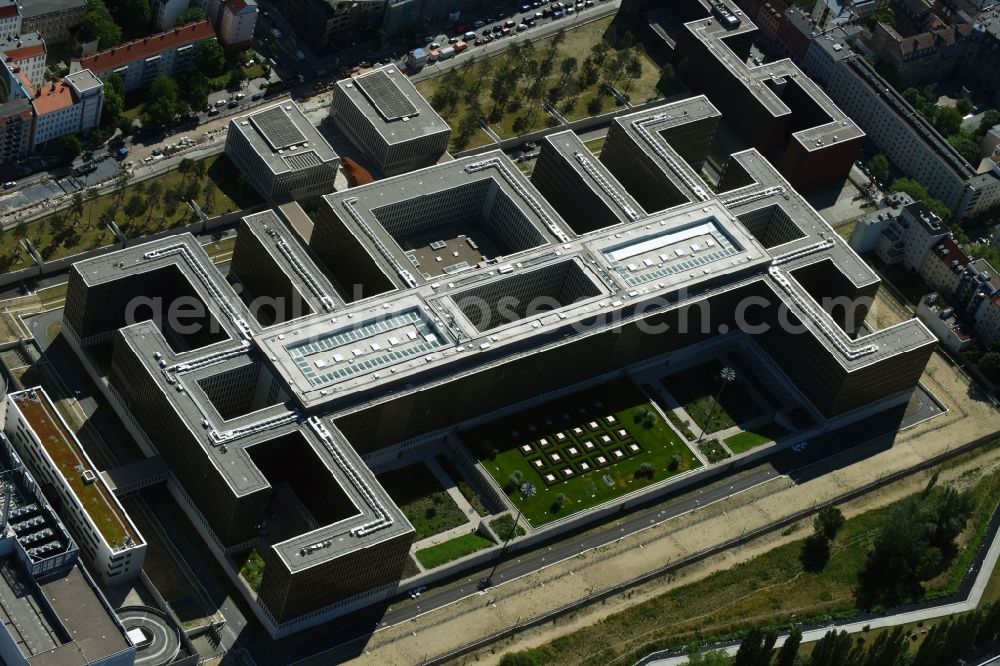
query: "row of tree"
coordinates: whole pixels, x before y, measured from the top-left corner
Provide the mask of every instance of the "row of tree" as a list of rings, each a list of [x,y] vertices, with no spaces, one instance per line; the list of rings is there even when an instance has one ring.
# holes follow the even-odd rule
[[[696,646],[689,647],[690,663],[711,666],[957,666],[966,662],[969,658],[981,655],[1000,640],[1000,604],[988,604],[978,610],[943,620],[926,631],[923,640],[914,651],[909,646],[919,638],[918,634],[898,626],[880,633],[871,641],[864,635],[856,639],[845,631],[830,630],[817,642],[808,656],[800,654],[802,635],[800,628],[794,628],[778,651],[774,649],[778,636],[777,632],[754,628],[743,638],[736,656],[729,656],[722,650],[703,652]]]

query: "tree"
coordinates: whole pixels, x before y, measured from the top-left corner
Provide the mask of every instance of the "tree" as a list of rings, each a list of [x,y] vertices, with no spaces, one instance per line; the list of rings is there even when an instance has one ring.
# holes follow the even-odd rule
[[[159,181],[154,179],[150,182],[146,192],[146,195],[148,203],[148,210],[147,223],[151,218],[153,213],[162,198],[163,192],[163,186]]]
[[[961,113],[955,107],[945,107],[939,109],[934,120],[934,126],[944,137],[949,137],[959,132],[961,128],[963,118]]]
[[[798,627],[794,627],[778,652],[775,658],[774,666],[794,666],[798,655],[798,651],[802,638],[802,632]]]
[[[90,204],[88,208],[88,227],[92,225],[92,218],[95,207],[95,203],[99,196],[99,190],[95,187],[91,187],[86,190],[86,198],[88,203]]]
[[[143,197],[136,193],[129,198],[124,208],[124,212],[128,223],[130,224],[134,218],[140,216],[146,211],[147,207],[146,201]]]
[[[884,182],[888,180],[890,167],[889,162],[884,154],[879,153],[875,155],[869,160],[868,165],[869,172],[876,182]]]
[[[162,127],[173,122],[178,112],[178,86],[174,79],[165,75],[159,75],[153,80],[148,92],[148,100],[145,104],[142,119],[143,126]]]
[[[236,67],[231,72],[227,84],[229,89],[239,89],[247,78],[246,74],[242,68]]]
[[[600,95],[596,95],[590,99],[587,105],[587,112],[591,115],[597,115],[602,109],[603,104]]]
[[[102,125],[109,128],[117,126],[120,121],[122,112],[124,111],[125,99],[124,81],[121,75],[117,73],[112,73],[104,83],[104,101],[102,111]]]
[[[929,491],[909,498],[898,504],[887,514],[880,527],[860,578],[856,598],[861,607],[868,608],[881,604],[894,604],[918,598],[922,590],[921,583],[938,574],[946,562],[957,554],[954,540],[965,526],[974,506],[972,496],[967,493],[961,493],[950,487],[936,486]]]
[[[197,71],[193,71],[182,79],[179,93],[181,101],[193,110],[205,109],[208,106],[209,82],[204,73]]]
[[[682,461],[681,456],[676,453],[671,456],[671,459],[669,465],[669,470],[674,471],[678,469]]]
[[[848,663],[848,655],[851,649],[852,641],[851,636],[844,631],[831,630],[817,642],[809,661],[809,666],[843,666]]]
[[[177,19],[176,25],[180,26],[208,19],[204,9],[192,6],[183,12]]]
[[[976,135],[972,133],[963,132],[948,137],[948,141],[965,160],[974,166],[978,166],[980,159],[980,142],[976,140]]]
[[[558,493],[553,500],[552,509],[553,512],[557,512],[563,508],[566,502],[566,496],[562,493]]]
[[[15,225],[12,231],[14,238],[20,241],[26,238],[28,233],[27,227],[26,223],[22,220]]]
[[[195,65],[202,73],[209,77],[213,77],[220,74],[225,70],[226,64],[225,52],[222,47],[215,39],[203,42],[199,47],[195,57]]]
[[[88,0],[84,23],[97,38],[100,49],[107,49],[121,42],[122,38],[122,29],[116,24],[103,0]]]
[[[81,154],[83,150],[83,144],[79,137],[75,134],[65,134],[59,140],[59,153],[61,158],[67,162],[71,161]]]
[[[917,201],[921,201],[930,208],[932,212],[936,214],[944,220],[950,219],[951,215],[951,211],[938,199],[931,197],[926,187],[918,181],[905,177],[894,180],[889,188],[889,192],[903,192],[907,194]]]
[[[115,22],[119,25],[124,36],[129,39],[142,37],[150,34],[151,18],[150,0],[111,0],[108,5]]]
[[[961,113],[963,117],[969,114],[973,111],[974,107],[971,101],[967,98],[962,97],[956,101],[956,109]]]
[[[73,194],[70,209],[71,213],[76,217],[76,222],[73,226],[82,221],[82,217],[85,209],[84,202],[84,195],[78,191]]]
[[[761,629],[754,627],[741,641],[733,666],[768,666],[771,659],[771,653],[777,638],[777,632],[765,632]]]
[[[835,507],[829,506],[821,509],[814,519],[814,525],[815,533],[830,541],[834,539],[846,520],[841,511]]]
[[[1000,123],[1000,110],[994,109],[990,109],[984,113],[977,132],[978,136],[983,136],[994,126]]]

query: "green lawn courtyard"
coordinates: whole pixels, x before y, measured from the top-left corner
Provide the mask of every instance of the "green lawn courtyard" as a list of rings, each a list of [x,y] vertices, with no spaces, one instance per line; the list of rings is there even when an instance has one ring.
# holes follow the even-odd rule
[[[515,506],[523,509],[524,517],[535,527],[609,501],[674,475],[697,468],[702,464],[667,424],[648,400],[626,380],[618,380],[557,399],[461,434],[463,440],[500,487],[505,490]],[[522,498],[517,486],[525,482],[533,484],[538,492],[532,497]]]
[[[502,138],[509,138],[549,126],[554,119],[544,108],[545,103],[551,103],[565,119],[571,121],[612,111],[620,105],[605,84],[610,84],[637,104],[664,96],[659,87],[660,69],[631,34],[621,30],[619,23],[609,16],[534,42],[517,42],[502,54],[479,60],[474,48],[461,56],[465,62],[442,75],[417,83],[418,90],[453,127],[451,150],[457,151],[484,145],[492,140],[478,125],[479,118],[487,119],[492,130]]]
[[[469,522],[458,506],[448,494],[425,464],[419,462],[412,465],[378,475],[379,481],[416,530],[415,542]]]
[[[787,432],[784,428],[773,422],[738,433],[729,437],[724,440],[727,447],[731,450],[734,455],[740,454],[775,440]]]
[[[719,375],[723,365],[714,359],[660,379],[663,385],[684,409],[694,422],[708,433],[713,433],[753,419],[762,416],[764,412],[752,397],[745,383],[747,378],[741,378],[741,373],[737,371],[737,378],[725,387],[718,405],[712,410],[722,382]],[[711,423],[707,422],[711,413]]]
[[[427,569],[432,569],[442,565],[495,545],[493,542],[474,532],[466,534],[430,547],[416,551],[415,556],[422,566]]]

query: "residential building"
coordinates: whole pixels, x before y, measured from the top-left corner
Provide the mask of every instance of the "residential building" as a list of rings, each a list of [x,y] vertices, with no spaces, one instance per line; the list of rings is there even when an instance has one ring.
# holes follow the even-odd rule
[[[223,46],[230,49],[246,48],[250,46],[254,32],[258,15],[258,6],[256,0],[230,0],[223,5],[220,18],[216,26],[218,37]]]
[[[920,270],[920,274],[925,283],[935,290],[949,296],[955,293],[958,283],[959,277],[969,263],[969,258],[958,246],[950,235],[946,235],[932,248]]]
[[[46,64],[47,50],[45,42],[37,32],[32,32],[6,38],[0,38],[0,55],[12,69],[19,70],[27,79],[28,83],[36,87],[44,83],[44,76]]]
[[[54,45],[69,41],[72,36],[72,30],[83,24],[87,8],[87,0],[21,0],[20,4],[22,20],[21,32],[39,32],[48,45]]]
[[[196,52],[202,43],[215,39],[215,31],[208,19],[132,41],[71,62],[71,72],[88,69],[104,82],[112,74],[118,74],[123,78],[126,91],[132,91],[148,86],[159,74],[177,78],[194,68]]]
[[[66,666],[133,666],[137,650],[112,607],[79,561],[79,550],[43,491],[44,481],[34,478],[6,436],[0,432],[0,594],[0,614],[4,618],[0,632],[0,662],[7,666],[36,666],[51,664]]]
[[[22,32],[22,22],[21,9],[18,0],[0,0],[0,40],[7,40],[11,38],[17,38]]]
[[[944,347],[954,353],[960,353],[973,347],[975,343],[975,338],[967,329],[965,323],[961,321],[953,309],[945,303],[938,293],[934,292],[922,297],[916,311],[917,316],[935,335]]]
[[[329,112],[337,126],[385,177],[397,175],[436,163],[447,150],[451,129],[420,94],[412,83],[393,63],[345,80],[336,82]]]
[[[161,31],[165,31],[175,27],[179,17],[191,6],[191,0],[152,0],[151,5],[151,10],[154,26]]]
[[[857,252],[872,251],[886,265],[900,265],[911,273],[919,272],[932,248],[940,243],[941,239],[950,233],[944,223],[921,202],[910,202],[871,213],[860,220],[851,237],[850,244]]]
[[[860,56],[852,54],[838,60],[826,89],[831,98],[852,117],[893,164],[909,176],[923,184],[932,196],[940,200],[951,209],[957,218],[982,214],[1000,203],[1000,172],[991,168],[981,172],[968,163],[905,99]]]
[[[107,486],[75,435],[41,387],[7,395],[3,430],[37,480],[59,498],[63,517],[68,523],[79,545],[103,583],[112,585],[127,581],[138,576],[144,561],[146,544],[116,497]]]
[[[986,158],[996,155],[999,151],[997,150],[1000,145],[1000,124],[997,124],[988,130],[983,137],[981,144],[980,153],[981,157]]]
[[[339,158],[320,133],[305,117],[296,105],[289,101],[255,110],[244,116],[237,117],[230,121],[226,142],[226,154],[250,180],[257,192],[271,202],[289,197],[300,200],[318,196],[332,192],[339,165]]]
[[[62,81],[45,84],[36,91],[32,102],[35,118],[35,126],[33,140],[33,148],[38,149],[49,141],[70,133],[83,134],[89,132],[100,125],[104,96],[104,84],[88,70],[81,70],[66,76]]]
[[[32,90],[21,75],[6,61],[0,60],[0,134],[0,163],[5,163],[25,157],[31,152],[34,124],[34,118],[32,104]]]
[[[283,15],[294,27],[298,36],[312,49],[322,52],[365,41],[382,25],[386,7],[386,0],[286,0],[282,5]]]

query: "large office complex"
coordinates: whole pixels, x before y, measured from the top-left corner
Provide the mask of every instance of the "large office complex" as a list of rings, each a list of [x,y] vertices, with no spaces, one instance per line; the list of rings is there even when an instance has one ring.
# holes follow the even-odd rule
[[[319,132],[306,118],[294,103],[287,101],[255,110],[244,116],[238,116],[230,122],[226,142],[226,153],[247,177],[262,196],[271,201],[287,198],[302,199],[318,196],[333,191],[340,159]]]
[[[395,65],[390,64],[353,78],[338,81],[334,90],[330,113],[337,126],[383,175],[392,176],[433,164],[447,151],[451,128],[433,109]]]
[[[809,188],[844,180],[863,144],[865,132],[789,59],[756,66],[747,64],[757,27],[728,0],[680,0],[669,3],[630,0],[621,7],[677,65],[687,83],[697,91],[703,91],[742,136],[777,165],[785,177],[797,188]]]
[[[934,345],[934,336],[915,319],[874,333],[859,327],[880,280],[756,149],[734,154],[724,168],[718,194],[708,190],[692,165],[703,161],[720,113],[704,96],[617,118],[599,161],[566,134],[549,138],[533,178],[544,193],[577,192],[550,201],[498,150],[443,163],[321,197],[308,248],[276,211],[248,215],[240,224],[229,275],[223,278],[192,236],[162,239],[78,263],[71,269],[63,331],[145,452],[167,459],[176,482],[169,487],[234,580],[232,555],[256,548],[266,561],[259,589],[241,588],[270,634],[283,636],[388,597],[396,591],[415,532],[370,471],[375,466],[437,451],[453,432],[600,378],[724,348],[738,350],[753,370],[794,400],[813,428],[830,428],[908,402]],[[166,305],[178,300],[193,305],[179,322]],[[104,373],[93,360],[95,353],[112,361]],[[698,325],[681,325],[696,310]]]

